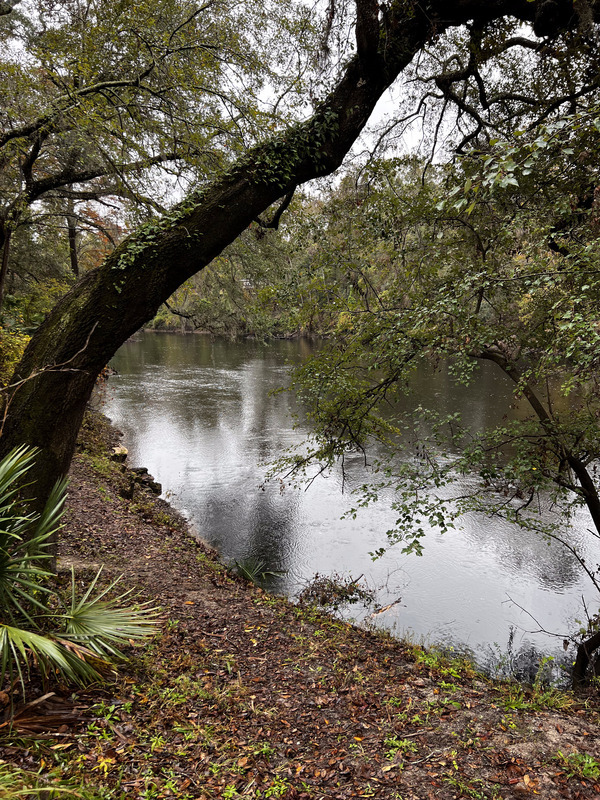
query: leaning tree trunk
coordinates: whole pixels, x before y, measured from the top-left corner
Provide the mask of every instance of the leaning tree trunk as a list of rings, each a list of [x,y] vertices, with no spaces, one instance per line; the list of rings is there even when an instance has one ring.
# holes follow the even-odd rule
[[[74,212],[73,202],[70,200],[66,216],[70,264],[72,273],[77,277],[79,277],[79,262],[77,248],[77,235],[76,218]]]
[[[55,307],[32,339],[16,371],[6,405],[0,456],[21,443],[37,446],[40,451],[32,476],[38,501],[44,501],[56,479],[68,471],[84,410],[97,376],[121,344],[151,318],[178,286],[205,266],[250,224],[256,216],[301,183],[335,171],[363,128],[379,98],[427,41],[450,27],[475,19],[485,21],[511,14],[532,22],[536,5],[523,0],[490,0],[485,5],[475,0],[421,3],[393,1],[381,19],[377,0],[356,0],[356,54],[347,66],[337,86],[310,119],[249,152],[233,169],[200,191],[195,192],[158,221],[145,226],[122,243],[99,268],[85,275]]]
[[[595,633],[587,639],[583,641],[578,645],[575,663],[574,663],[572,676],[574,686],[580,687],[586,684],[588,680],[587,673],[591,658],[593,654],[600,646],[600,631]]]
[[[68,472],[80,423],[97,376],[121,344],[155,315],[160,305],[188,278],[198,272],[250,225],[257,215],[299,184],[336,169],[366,123],[379,97],[425,42],[429,32],[429,20],[415,15],[411,20],[402,19],[402,50],[384,62],[370,30],[337,86],[311,119],[264,145],[258,146],[230,171],[205,188],[190,195],[158,221],[147,224],[121,244],[99,268],[86,274],[57,304],[35,334],[17,368],[8,394],[0,448],[0,456],[24,442],[40,450],[33,472],[37,502],[42,502],[58,477]],[[375,11],[378,4],[365,0],[357,5]]]

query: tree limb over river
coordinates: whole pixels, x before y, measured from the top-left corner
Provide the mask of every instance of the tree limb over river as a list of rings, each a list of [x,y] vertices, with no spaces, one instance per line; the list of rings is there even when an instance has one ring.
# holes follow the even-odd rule
[[[486,3],[462,0],[455,2],[394,2],[382,13],[375,0],[357,0],[355,32],[357,51],[342,70],[336,85],[320,104],[312,117],[248,151],[229,171],[194,192],[157,221],[146,225],[123,242],[98,269],[87,273],[57,305],[34,336],[14,376],[13,383],[21,382],[7,404],[0,450],[4,454],[23,441],[41,449],[36,465],[36,490],[40,498],[46,497],[57,477],[67,473],[81,419],[97,376],[122,342],[153,317],[161,303],[188,278],[203,268],[263,211],[303,182],[334,172],[366,124],[379,98],[424,47],[435,42],[448,30],[471,21],[482,26],[510,16],[532,25],[544,36],[566,25],[577,26],[578,20],[571,2],[528,2],[524,0],[496,0]],[[596,3],[590,5],[595,15],[600,13]]]

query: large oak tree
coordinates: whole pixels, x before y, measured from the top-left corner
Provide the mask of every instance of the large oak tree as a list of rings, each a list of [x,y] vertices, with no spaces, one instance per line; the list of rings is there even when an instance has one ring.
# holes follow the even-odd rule
[[[355,0],[355,54],[339,67],[336,82],[310,116],[248,150],[235,164],[192,193],[161,218],[140,228],[114,251],[99,268],[84,275],[71,291],[59,302],[36,333],[16,371],[7,398],[0,450],[3,454],[22,442],[40,448],[35,474],[37,495],[44,499],[57,478],[67,472],[73,453],[78,429],[97,376],[119,346],[154,315],[159,307],[185,280],[203,268],[258,216],[305,182],[335,171],[365,126],[379,98],[409,66],[417,54],[442,46],[444,35],[469,23],[479,29],[512,18],[532,26],[539,42],[565,29],[592,23],[600,11],[596,2],[577,3],[577,12],[571,0],[486,0],[432,0],[428,2],[396,0],[382,7],[376,0]],[[454,81],[446,79],[446,90]]]

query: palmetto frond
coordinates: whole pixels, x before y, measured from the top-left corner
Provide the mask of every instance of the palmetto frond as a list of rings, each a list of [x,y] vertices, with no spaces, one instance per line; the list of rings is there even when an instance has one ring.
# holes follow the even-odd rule
[[[101,673],[80,655],[53,638],[20,628],[0,624],[0,679],[8,674],[13,678],[17,678],[23,687],[32,662],[36,663],[42,673],[46,676],[57,673],[72,683],[85,683],[101,677]]]
[[[57,481],[50,494],[44,508],[38,517],[34,516],[29,524],[32,529],[32,539],[35,539],[39,544],[44,543],[58,530],[62,527],[60,521],[64,511],[64,506],[67,495],[68,478],[64,478]]]
[[[34,798],[65,797],[82,798],[82,793],[75,788],[65,785],[57,785],[57,778],[50,782],[42,777],[40,773],[27,772],[12,765],[0,764],[0,797],[6,800],[13,800],[17,798]]]
[[[52,573],[48,569],[50,555],[48,551],[50,537],[58,529],[66,495],[66,481],[57,483],[41,513],[26,513],[25,503],[18,501],[17,492],[23,488],[22,480],[35,459],[36,450],[21,447],[10,452],[0,463],[0,606],[4,620],[18,626],[25,620],[28,627],[37,628],[36,614],[45,608],[44,601],[49,593],[47,583]]]
[[[61,614],[56,620],[62,620],[65,631],[60,634],[62,638],[85,646],[104,658],[123,658],[118,646],[132,641],[154,635],[157,631],[157,609],[146,603],[136,606],[127,606],[123,603],[131,601],[131,589],[113,598],[108,597],[118,583],[120,578],[112,582],[94,597],[92,596],[101,574],[101,569],[95,577],[82,598],[76,599],[74,574],[72,571],[72,598],[69,612]]]

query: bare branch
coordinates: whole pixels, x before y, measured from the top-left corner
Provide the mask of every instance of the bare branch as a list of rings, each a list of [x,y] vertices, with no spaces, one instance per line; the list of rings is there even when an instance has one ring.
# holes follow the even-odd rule
[[[265,221],[258,217],[256,219],[257,223],[263,228],[268,229],[273,229],[277,230],[282,216],[289,206],[293,198],[295,191],[295,186],[289,193],[288,192],[270,220]]]

